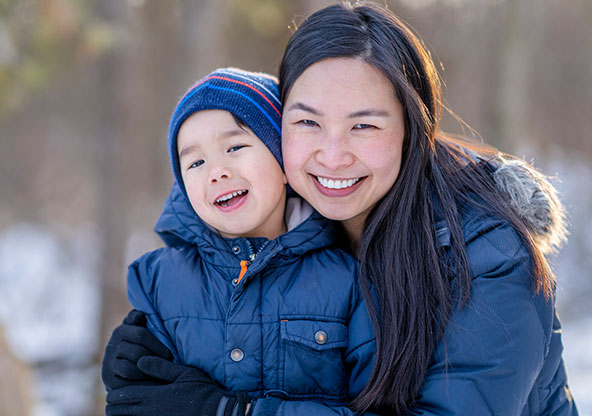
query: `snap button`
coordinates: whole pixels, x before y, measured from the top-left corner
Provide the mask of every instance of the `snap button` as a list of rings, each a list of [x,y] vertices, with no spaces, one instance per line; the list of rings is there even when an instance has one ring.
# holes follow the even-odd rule
[[[244,353],[241,349],[237,348],[236,348],[232,350],[230,354],[230,358],[235,362],[240,362],[244,357]]]
[[[238,254],[242,251],[241,250],[240,246],[237,245],[237,246],[232,247],[232,252],[233,250],[234,254]]]
[[[234,278],[232,281],[232,285],[235,286],[239,285],[238,284],[239,279],[238,278]]]
[[[328,338],[327,333],[324,331],[320,330],[315,333],[314,338],[316,343],[321,345],[326,343]]]

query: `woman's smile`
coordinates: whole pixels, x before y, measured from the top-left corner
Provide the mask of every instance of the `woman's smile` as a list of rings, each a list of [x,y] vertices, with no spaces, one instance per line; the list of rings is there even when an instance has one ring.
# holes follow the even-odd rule
[[[352,193],[359,188],[359,186],[366,177],[359,177],[351,179],[343,178],[336,178],[336,179],[313,175],[311,175],[312,178],[320,192],[325,195],[331,197],[346,196]]]

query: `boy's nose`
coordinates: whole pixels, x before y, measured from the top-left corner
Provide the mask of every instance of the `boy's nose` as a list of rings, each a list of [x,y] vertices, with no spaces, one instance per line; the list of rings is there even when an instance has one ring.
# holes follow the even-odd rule
[[[232,178],[232,172],[229,168],[220,166],[219,166],[212,168],[210,172],[209,182],[212,183],[216,183],[216,182]]]

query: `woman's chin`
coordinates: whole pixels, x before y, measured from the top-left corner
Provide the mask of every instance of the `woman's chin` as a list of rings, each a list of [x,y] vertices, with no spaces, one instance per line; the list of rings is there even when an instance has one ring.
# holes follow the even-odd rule
[[[322,215],[326,218],[332,220],[336,221],[340,221],[346,228],[351,227],[355,227],[359,224],[363,224],[367,216],[368,210],[352,212],[351,210],[346,211],[346,212],[333,209],[334,210],[329,209],[324,212],[323,211],[317,210]]]
[[[319,209],[315,207],[316,210],[322,215],[326,218],[331,220],[338,221],[346,221],[350,220],[355,216],[354,213],[342,212],[339,211],[334,209],[329,208],[325,209]]]

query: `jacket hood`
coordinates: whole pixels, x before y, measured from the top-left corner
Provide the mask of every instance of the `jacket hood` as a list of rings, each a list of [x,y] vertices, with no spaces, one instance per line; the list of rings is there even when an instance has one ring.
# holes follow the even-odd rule
[[[164,205],[163,210],[155,226],[155,231],[167,245],[171,247],[196,244],[203,253],[211,256],[215,263],[217,257],[220,262],[225,262],[223,252],[230,250],[239,240],[245,240],[245,238],[225,239],[219,236],[216,230],[201,220],[194,210],[189,201],[176,182],[175,182]],[[276,239],[286,255],[299,255],[308,251],[332,245],[337,241],[339,231],[333,223],[320,215],[305,201],[298,197],[287,199],[285,218],[288,232],[283,234]],[[256,240],[256,246],[260,246],[268,239],[264,237],[256,238],[249,238],[250,242]]]
[[[549,178],[538,171],[533,167],[520,159],[511,159],[507,157],[497,156],[493,161],[497,168],[493,173],[493,178],[497,187],[508,199],[510,203],[532,234],[536,243],[544,254],[552,253],[558,250],[567,238],[567,221],[564,207],[558,197],[557,191],[549,181]]]

